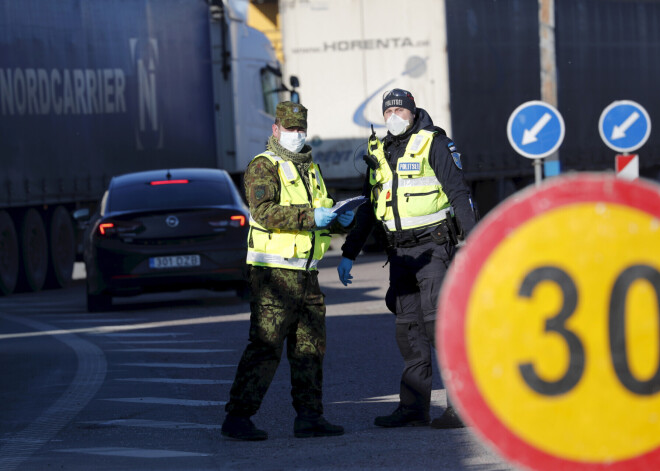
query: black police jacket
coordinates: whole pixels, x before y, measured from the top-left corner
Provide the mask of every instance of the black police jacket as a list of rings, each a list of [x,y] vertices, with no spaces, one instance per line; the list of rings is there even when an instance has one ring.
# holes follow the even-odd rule
[[[401,136],[393,136],[389,131],[383,142],[385,155],[392,169],[396,169],[396,162],[404,153],[410,137],[421,130],[435,131],[436,135],[433,141],[429,156],[429,161],[456,215],[463,230],[466,235],[470,232],[476,223],[475,217],[470,202],[470,191],[464,179],[462,170],[458,166],[451,153],[459,151],[450,149],[452,142],[446,135],[445,131],[434,125],[430,116],[424,109],[417,108],[414,125]],[[342,247],[343,256],[352,260],[359,254],[375,224],[378,223],[371,204],[363,204],[358,209],[356,214],[355,227],[348,235]],[[362,194],[369,199],[371,188],[367,171]],[[417,230],[416,237],[425,235]],[[429,235],[432,228],[427,228]]]

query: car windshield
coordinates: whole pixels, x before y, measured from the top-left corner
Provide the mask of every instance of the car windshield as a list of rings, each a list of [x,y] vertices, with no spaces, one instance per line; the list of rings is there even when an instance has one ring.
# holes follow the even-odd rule
[[[144,210],[177,209],[192,207],[204,207],[234,204],[233,193],[227,183],[222,181],[196,181],[192,180],[185,183],[159,184],[153,185],[149,182],[145,182],[113,188],[109,195],[107,210],[112,212]]]

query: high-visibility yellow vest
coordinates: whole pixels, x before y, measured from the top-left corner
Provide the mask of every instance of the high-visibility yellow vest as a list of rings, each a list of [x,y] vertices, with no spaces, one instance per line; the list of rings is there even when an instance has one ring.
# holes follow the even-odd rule
[[[262,226],[251,217],[249,221],[250,227],[248,240],[252,239],[252,247],[248,246],[247,263],[251,265],[283,268],[299,270],[316,270],[318,262],[329,248],[331,236],[327,228],[309,231],[269,229]],[[308,178],[311,185],[311,200],[302,178],[292,162],[284,160],[271,152],[265,152],[254,158],[266,157],[277,167],[280,183],[280,197],[279,204],[283,206],[305,207],[309,208],[332,207],[333,201],[328,196],[327,190],[318,167],[314,162],[310,165]]]
[[[382,142],[374,137],[369,141],[368,152],[378,160],[379,168],[370,170],[369,180],[372,188],[371,199],[377,219],[381,220],[388,231],[404,230],[429,226],[438,224],[448,216],[450,208],[449,201],[429,162],[431,144],[435,133],[422,130],[410,137],[404,153],[397,161],[394,174],[391,170],[384,153]]]

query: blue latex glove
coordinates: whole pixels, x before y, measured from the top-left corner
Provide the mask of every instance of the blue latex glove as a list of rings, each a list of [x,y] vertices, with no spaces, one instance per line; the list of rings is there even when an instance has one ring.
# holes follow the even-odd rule
[[[353,261],[343,256],[337,268],[340,281],[346,286],[352,283],[352,276],[350,273],[353,265]]]
[[[350,210],[340,214],[337,218],[338,222],[344,227],[346,227],[350,225],[353,220],[355,215],[354,211]]]
[[[314,219],[317,227],[323,228],[329,225],[337,216],[337,214],[333,212],[329,209],[324,207],[320,207],[315,209],[314,214]]]

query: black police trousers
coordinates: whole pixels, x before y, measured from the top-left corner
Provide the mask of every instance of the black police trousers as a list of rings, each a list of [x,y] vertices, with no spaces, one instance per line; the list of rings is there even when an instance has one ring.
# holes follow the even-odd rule
[[[389,249],[390,277],[390,284],[386,297],[386,305],[396,316],[396,340],[405,364],[400,383],[400,407],[421,411],[428,417],[432,386],[432,368],[436,311],[441,285],[455,250],[453,246],[447,243],[439,245],[432,241],[413,247],[398,247]]]

